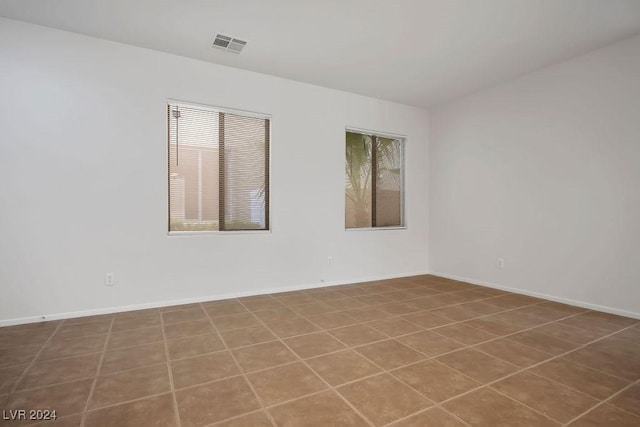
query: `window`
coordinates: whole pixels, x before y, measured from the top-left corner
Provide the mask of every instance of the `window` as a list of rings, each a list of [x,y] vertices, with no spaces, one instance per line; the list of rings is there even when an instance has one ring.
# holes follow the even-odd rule
[[[346,130],[345,192],[345,223],[347,228],[404,227],[404,222],[404,164],[404,139],[400,138],[351,130]]]
[[[168,156],[169,232],[256,230],[269,230],[269,167],[270,121],[268,117],[234,112],[216,108],[178,103],[168,103]]]

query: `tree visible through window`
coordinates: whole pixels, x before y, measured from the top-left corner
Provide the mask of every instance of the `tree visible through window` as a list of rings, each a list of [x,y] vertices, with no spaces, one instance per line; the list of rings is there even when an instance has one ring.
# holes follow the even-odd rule
[[[345,189],[345,223],[347,228],[394,227],[404,226],[403,158],[404,154],[404,140],[390,137],[347,130],[346,134]]]
[[[231,113],[220,109],[173,103],[168,103],[168,139],[169,231],[218,231],[241,230],[269,230],[269,158],[270,122],[268,118]]]

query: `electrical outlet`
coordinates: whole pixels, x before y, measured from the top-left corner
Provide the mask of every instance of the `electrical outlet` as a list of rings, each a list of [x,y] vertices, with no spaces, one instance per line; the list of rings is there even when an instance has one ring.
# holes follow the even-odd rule
[[[111,286],[115,285],[115,277],[114,273],[107,273],[105,276],[105,285],[107,286]]]
[[[328,256],[327,261],[328,264],[332,264],[333,262],[333,258],[332,256]]]
[[[504,259],[500,258],[497,261],[497,266],[499,269],[503,269],[504,267]]]

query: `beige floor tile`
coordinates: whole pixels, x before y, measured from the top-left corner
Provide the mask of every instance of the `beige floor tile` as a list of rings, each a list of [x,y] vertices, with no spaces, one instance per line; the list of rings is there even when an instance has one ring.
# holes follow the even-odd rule
[[[381,372],[381,369],[377,367],[361,356],[350,350],[346,350],[330,354],[307,360],[307,364],[319,375],[332,386],[336,386]]]
[[[177,415],[174,408],[173,395],[169,393],[161,395],[92,411],[87,413],[85,427],[134,427],[143,426],[166,427],[178,427],[178,422]]]
[[[107,343],[107,350],[112,350],[129,347],[155,342],[164,340],[161,327],[151,327],[149,328],[144,328],[119,332],[110,334]]]
[[[341,394],[370,421],[375,425],[384,425],[408,416],[433,405],[430,401],[408,386],[388,374],[382,374],[339,387],[337,391]]]
[[[543,302],[543,300],[525,295],[513,294],[495,297],[485,301],[497,306],[505,308],[512,308],[521,307],[532,304]]]
[[[636,360],[630,359],[623,357],[617,357],[612,354],[602,350],[587,346],[567,354],[564,358],[569,361],[616,376],[629,381],[635,381],[640,379],[640,362]]]
[[[106,333],[102,335],[98,335],[73,339],[52,341],[48,343],[38,357],[38,361],[43,361],[67,357],[103,351],[107,336]]]
[[[8,410],[12,410],[34,408],[45,410],[56,410],[57,416],[62,417],[83,411],[94,379],[87,379],[41,388],[23,391],[12,394],[3,405],[3,409]]]
[[[463,427],[467,424],[465,424],[454,416],[440,408],[434,407],[435,408],[430,408],[416,415],[411,416],[396,423],[392,424],[392,427],[423,427],[427,426],[442,427]]]
[[[389,319],[383,319],[370,322],[366,324],[368,326],[377,330],[390,337],[394,337],[417,332],[423,330],[423,328],[409,321],[398,318],[391,318]]]
[[[248,379],[265,406],[270,406],[297,398],[320,391],[328,387],[315,373],[301,362],[296,363],[290,364],[254,373],[248,375]]]
[[[636,384],[629,388],[611,400],[609,403],[619,408],[623,409],[636,415],[640,417],[640,384]]]
[[[627,427],[637,427],[640,423],[640,418],[628,412],[619,409],[613,406],[605,404],[598,407],[578,419],[569,425],[572,427],[600,427],[604,426]]]
[[[68,339],[78,338],[87,336],[105,334],[109,332],[112,320],[104,320],[94,323],[86,323],[69,325],[63,324],[52,337],[53,340]]]
[[[6,348],[0,348],[0,368],[3,368],[27,364],[31,362],[42,348],[42,345],[28,345],[24,346],[17,346]]]
[[[592,317],[594,315],[582,314],[559,321],[558,323],[571,326],[598,332],[602,334],[610,334],[619,331],[625,327],[625,325],[606,322],[602,318]]]
[[[165,335],[168,340],[181,338],[209,333],[213,333],[214,329],[209,320],[202,320],[198,321],[188,321],[164,326]]]
[[[444,408],[471,425],[479,427],[503,427],[526,426],[544,427],[549,426],[560,426],[560,424],[536,412],[497,392],[487,388],[483,388],[469,393],[444,403]]]
[[[308,316],[331,312],[338,311],[336,308],[326,303],[316,301],[311,303],[298,305],[293,305],[289,307],[298,314],[302,316]]]
[[[221,421],[260,409],[260,405],[250,387],[243,377],[234,377],[212,383],[176,391],[176,398],[182,427],[197,427]]]
[[[100,375],[106,375],[117,372],[153,364],[166,362],[166,354],[164,342],[159,342],[117,350],[109,351],[104,354],[102,365],[100,369]]]
[[[240,313],[224,316],[216,317],[212,319],[214,325],[219,331],[223,331],[235,329],[244,328],[260,324],[257,318],[250,313]]]
[[[215,424],[215,427],[272,427],[273,425],[267,415],[263,411],[259,411],[231,419],[231,420],[221,422]]]
[[[390,317],[390,315],[374,307],[363,307],[361,308],[356,308],[345,311],[343,313],[359,322],[367,322],[371,321],[378,320]]]
[[[9,368],[0,369],[0,395],[4,395],[9,393],[27,367],[27,365],[22,365]]]
[[[474,379],[483,383],[490,382],[506,376],[518,370],[518,368],[504,361],[477,351],[470,349],[464,349],[439,357],[438,360]]]
[[[512,323],[520,326],[523,328],[531,328],[539,326],[547,322],[526,312],[522,312],[518,310],[509,310],[492,315],[487,317],[493,319],[501,321],[507,323]]]
[[[584,318],[588,318],[613,324],[624,327],[640,324],[640,320],[632,318],[598,311],[588,310],[578,316]]]
[[[493,388],[562,423],[566,423],[598,403],[596,399],[547,379],[527,372],[522,372],[491,385]]]
[[[593,330],[581,328],[556,322],[541,326],[533,330],[535,331],[544,333],[566,341],[572,342],[583,345],[600,338],[608,334]]]
[[[170,390],[170,385],[167,366],[166,364],[158,364],[98,377],[90,402],[89,409],[95,409],[106,406],[167,392]]]
[[[379,366],[386,370],[393,369],[424,359],[426,356],[397,341],[392,339],[370,344],[356,348],[355,351]]]
[[[3,332],[0,328],[0,349],[5,348],[10,348],[18,346],[33,346],[37,345],[41,346],[45,344],[48,339],[53,335],[56,329],[54,328],[43,328],[36,330],[19,330],[7,332]]]
[[[434,329],[432,331],[466,345],[472,345],[481,343],[493,339],[497,338],[496,335],[459,323],[454,324]]]
[[[168,312],[163,312],[162,315],[163,323],[166,325],[170,324],[183,322],[188,321],[193,321],[206,320],[207,316],[205,312],[201,307],[188,309],[172,311]]]
[[[441,402],[480,386],[480,383],[443,364],[433,360],[428,360],[400,368],[391,372],[396,377],[420,392],[428,398],[436,402]]]
[[[570,362],[564,358],[560,358],[546,362],[531,369],[532,372],[568,386],[598,399],[605,399],[628,385],[628,381],[582,366]]]
[[[402,318],[420,326],[425,329],[429,329],[453,323],[455,321],[440,314],[438,314],[434,311],[421,312],[408,315],[402,317]]]
[[[613,337],[607,337],[589,345],[588,347],[608,354],[617,359],[624,360],[624,359],[640,361],[640,342],[634,342]]]
[[[304,334],[319,331],[320,329],[307,320],[302,318],[293,318],[278,323],[268,324],[268,326],[279,338],[285,338]]]
[[[345,348],[345,345],[341,343],[330,335],[324,332],[319,332],[291,338],[284,340],[285,344],[291,348],[300,358],[308,358],[317,356],[328,353],[334,352]]]
[[[271,333],[268,329],[261,325],[258,325],[250,327],[225,331],[221,331],[221,335],[229,348],[234,348],[244,346],[251,345],[274,340],[276,339],[275,335]]]
[[[274,294],[273,296],[277,301],[283,305],[287,306],[303,304],[307,304],[317,302],[317,301],[310,297],[302,293],[295,293],[291,294]]]
[[[188,304],[183,304],[173,305],[161,307],[159,309],[161,313],[180,310],[185,310],[194,308],[198,308],[202,307],[200,303],[186,303]]]
[[[211,333],[199,335],[173,340],[168,340],[167,345],[170,359],[175,360],[198,355],[224,350],[225,346],[224,344],[217,334]]]
[[[54,384],[73,381],[85,378],[93,377],[96,375],[100,358],[100,354],[91,354],[89,355],[77,356],[68,358],[36,363],[29,367],[26,373],[22,379],[18,384],[16,390],[22,390],[37,387],[41,387]]]
[[[352,347],[370,343],[377,341],[386,339],[388,337],[380,332],[366,325],[359,324],[336,329],[329,331],[330,334],[347,345]]]
[[[275,421],[278,426],[289,427],[343,426],[369,426],[366,422],[333,391],[327,391],[277,406],[269,410]]]
[[[358,321],[351,317],[343,313],[337,312],[335,313],[328,313],[311,316],[307,317],[307,319],[319,327],[326,330],[346,326],[353,324],[358,323]]]
[[[359,308],[363,308],[368,307],[366,304],[353,298],[345,297],[342,298],[324,301],[325,304],[337,310],[349,310]]]
[[[433,310],[432,313],[439,315],[456,322],[469,320],[480,316],[480,314],[474,311],[465,308],[460,305],[456,305],[452,306],[449,306]]]
[[[261,369],[269,368],[275,366],[298,360],[297,356],[284,345],[280,342],[274,341],[236,349],[232,350],[233,353],[241,367],[245,372],[249,372]]]
[[[551,358],[553,356],[549,354],[507,339],[500,339],[484,343],[474,347],[474,349],[487,353],[493,356],[511,363],[520,367],[527,367]]]
[[[463,324],[497,336],[504,336],[516,333],[521,331],[526,328],[517,324],[504,322],[490,317],[483,317],[470,320]]]
[[[154,315],[159,317],[161,312],[159,308],[152,308],[146,309],[135,310],[117,313],[115,319],[127,318],[144,317],[148,317]]]
[[[526,345],[550,354],[557,355],[567,352],[576,348],[578,344],[568,342],[555,337],[531,330],[522,332],[515,335],[511,335],[507,339]]]
[[[413,306],[406,302],[394,302],[385,304],[376,306],[376,308],[393,316],[406,315],[413,313],[419,312],[423,309]]]
[[[392,300],[382,294],[373,294],[369,295],[366,295],[354,297],[354,299],[368,306],[375,306],[384,304],[392,302]]]
[[[431,331],[423,331],[396,338],[396,340],[429,356],[436,356],[462,348],[464,345],[448,338],[442,336]]]
[[[284,305],[274,298],[269,296],[265,296],[265,297],[245,299],[244,298],[240,300],[243,305],[249,310],[253,312],[284,307],[282,306]]]
[[[111,330],[111,332],[120,332],[120,331],[136,329],[158,326],[162,325],[161,324],[161,319],[158,313],[145,316],[123,317],[115,317]]]
[[[276,308],[260,311],[255,312],[254,315],[261,321],[267,325],[278,323],[294,319],[301,319],[298,315],[290,309],[285,307]]]
[[[621,339],[625,339],[634,342],[640,342],[640,325],[638,325],[626,329],[621,331],[615,334],[614,337]]]
[[[215,353],[202,355],[171,362],[171,364],[174,386],[177,389],[192,386],[241,374],[229,351]]]
[[[224,316],[228,315],[246,313],[247,311],[244,305],[234,300],[225,300],[221,301],[216,301],[207,303],[203,303],[203,306],[208,315],[212,318],[220,316]]]
[[[85,425],[177,425],[179,411],[182,427],[202,425],[259,427],[271,425],[273,416],[280,425],[352,425],[360,423],[395,426],[428,425],[556,425],[576,420],[575,425],[640,425],[640,386],[633,383],[640,380],[640,321],[428,275],[412,277],[175,306],[0,328],[0,407],[55,405],[61,420],[44,426],[79,427],[87,400],[91,399]],[[263,409],[247,378],[256,383],[270,410]],[[178,412],[173,404],[172,382],[177,387]],[[89,395],[94,380],[96,391]],[[436,400],[444,406],[432,407]],[[611,397],[606,404],[595,404]]]

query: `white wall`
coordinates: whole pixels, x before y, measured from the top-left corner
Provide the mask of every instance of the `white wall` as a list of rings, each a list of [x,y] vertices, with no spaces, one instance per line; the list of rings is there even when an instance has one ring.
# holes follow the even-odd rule
[[[21,318],[206,297],[250,293],[313,285],[422,273],[427,271],[427,159],[428,116],[423,110],[337,91],[8,20],[0,19],[0,244],[0,322],[11,323]],[[167,237],[166,98],[272,114],[272,234]],[[348,126],[407,135],[407,230],[344,231],[344,129]],[[105,272],[115,272],[116,286],[104,287]],[[333,256],[333,265],[327,266],[328,255]]]
[[[430,205],[429,268],[433,272],[516,289],[521,292],[546,295],[612,309],[621,313],[640,315],[640,37],[636,37],[537,72],[431,111],[430,120]],[[504,269],[497,269],[497,258],[505,258]]]

